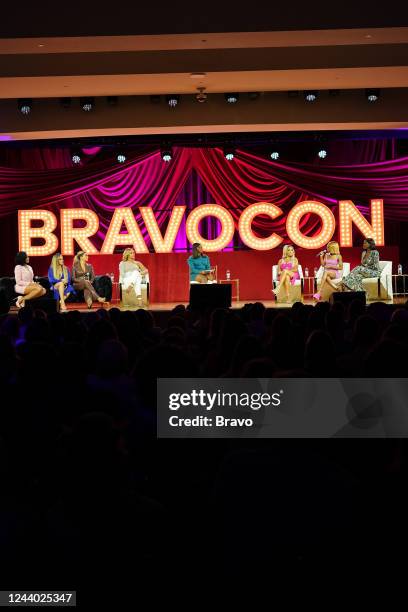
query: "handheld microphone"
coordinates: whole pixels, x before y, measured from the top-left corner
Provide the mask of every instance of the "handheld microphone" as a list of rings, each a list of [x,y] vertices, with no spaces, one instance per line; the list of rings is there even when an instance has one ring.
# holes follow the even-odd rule
[[[320,257],[320,256],[325,254],[327,251],[325,250],[323,250],[317,254],[316,257]]]

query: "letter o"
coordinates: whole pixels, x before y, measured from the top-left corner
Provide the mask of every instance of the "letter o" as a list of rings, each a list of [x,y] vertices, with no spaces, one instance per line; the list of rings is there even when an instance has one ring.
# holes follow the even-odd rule
[[[214,204],[205,204],[194,208],[188,217],[186,223],[186,233],[188,240],[191,244],[196,243],[201,243],[205,251],[210,252],[220,251],[224,248],[232,241],[235,227],[232,215],[222,206]],[[200,234],[198,230],[199,221],[208,216],[212,216],[218,219],[221,224],[221,232],[217,238],[210,240],[204,239]]]
[[[322,203],[317,201],[304,201],[294,206],[287,216],[287,232],[288,236],[293,243],[301,247],[308,249],[319,249],[328,243],[331,239],[335,230],[335,217],[329,208]],[[311,237],[307,237],[300,231],[299,226],[301,220],[304,215],[310,213],[318,215],[322,222],[322,227],[318,235]]]

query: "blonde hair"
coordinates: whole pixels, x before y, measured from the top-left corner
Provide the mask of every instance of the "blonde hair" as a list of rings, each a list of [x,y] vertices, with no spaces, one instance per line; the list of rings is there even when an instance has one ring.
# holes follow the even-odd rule
[[[331,245],[335,245],[335,249],[333,254],[338,255],[340,255],[339,245],[337,241],[330,241],[327,245],[327,249],[330,254],[330,247]]]
[[[129,258],[131,253],[134,252],[134,249],[129,247],[124,250],[122,257],[122,261],[128,261]]]
[[[85,253],[84,251],[80,251],[75,255],[74,260],[74,264],[76,263],[80,263],[80,261],[83,255],[85,255]]]
[[[282,258],[284,258],[288,257],[287,252],[289,248],[291,248],[293,249],[293,253],[292,257],[296,256],[295,255],[294,248],[292,245],[284,245],[282,253]]]
[[[51,265],[53,273],[55,279],[59,279],[61,277],[61,273],[63,275],[63,279],[66,284],[68,281],[68,271],[67,266],[63,265],[61,266],[57,260],[61,257],[61,253],[55,253],[52,258]]]

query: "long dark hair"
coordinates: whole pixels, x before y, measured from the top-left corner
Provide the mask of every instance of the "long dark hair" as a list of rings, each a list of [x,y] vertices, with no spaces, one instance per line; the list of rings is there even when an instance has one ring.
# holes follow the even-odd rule
[[[22,265],[22,266],[26,265],[27,253],[23,251],[21,251],[17,253],[15,257],[15,264],[18,265]]]
[[[193,258],[197,258],[201,256],[201,254],[198,250],[198,246],[199,247],[202,245],[199,243],[194,243],[192,246],[192,256]]]

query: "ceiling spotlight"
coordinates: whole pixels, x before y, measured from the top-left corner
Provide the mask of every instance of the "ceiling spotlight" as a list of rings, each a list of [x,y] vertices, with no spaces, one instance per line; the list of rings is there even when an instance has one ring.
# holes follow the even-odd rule
[[[380,94],[380,90],[378,89],[366,89],[366,97],[368,101],[369,102],[373,103],[378,101]]]
[[[71,97],[64,97],[60,98],[60,104],[63,108],[67,108],[66,109],[71,107],[71,103],[72,101]]]
[[[318,157],[321,159],[323,159],[327,157],[327,150],[322,148],[318,152]]]
[[[117,156],[117,161],[120,163],[124,163],[126,161],[126,157],[123,153],[119,153]]]
[[[203,103],[206,102],[208,96],[206,92],[205,94],[205,87],[198,87],[197,89],[198,93],[196,95],[196,99],[199,103]]]
[[[231,146],[225,146],[224,149],[224,156],[226,160],[231,161],[234,159],[235,155],[235,148]]]
[[[106,99],[107,104],[110,106],[117,106],[118,102],[118,97],[116,96],[107,96]]]
[[[169,163],[172,159],[172,152],[171,147],[163,147],[161,150],[161,156],[163,161],[167,163]]]
[[[318,92],[316,91],[305,91],[304,93],[304,97],[307,102],[315,102],[317,98],[318,94]]]
[[[270,155],[270,157],[274,160],[280,159],[279,158],[279,152],[277,151],[272,151]]]
[[[233,104],[237,103],[239,98],[239,94],[237,93],[226,93],[225,95],[225,99],[229,104]]]
[[[21,99],[19,100],[18,101],[18,106],[19,110],[22,114],[27,115],[31,112],[32,108],[32,99]]]
[[[180,96],[178,95],[167,95],[166,98],[166,100],[170,108],[175,108],[179,102]]]
[[[81,157],[79,153],[80,152],[74,152],[71,159],[72,159],[73,164],[79,164],[81,161]]]
[[[83,97],[81,98],[80,99],[80,104],[83,111],[88,112],[92,111],[94,107],[95,102],[93,97]]]

